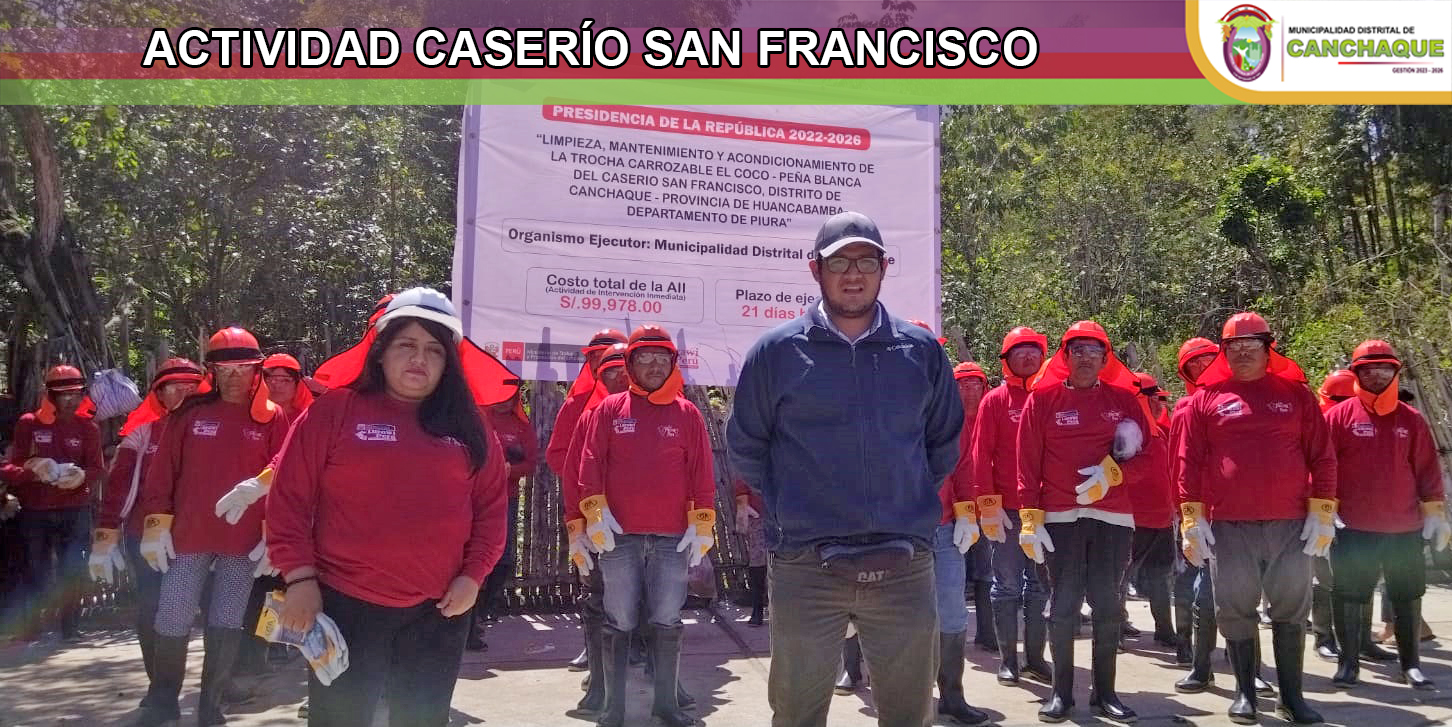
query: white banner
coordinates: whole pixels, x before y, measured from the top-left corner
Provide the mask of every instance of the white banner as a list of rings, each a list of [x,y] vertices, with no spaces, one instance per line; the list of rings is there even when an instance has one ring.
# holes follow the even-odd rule
[[[842,210],[857,210],[875,219],[891,259],[881,299],[894,315],[939,323],[938,114],[936,107],[753,106],[737,107],[653,107],[554,105],[469,107],[465,111],[453,290],[468,336],[528,380],[573,379],[583,361],[578,349],[601,327],[629,331],[645,322],[665,325],[681,348],[681,369],[689,384],[734,386],[744,354],[765,331],[801,314],[820,294],[807,266],[816,231],[825,218]]]

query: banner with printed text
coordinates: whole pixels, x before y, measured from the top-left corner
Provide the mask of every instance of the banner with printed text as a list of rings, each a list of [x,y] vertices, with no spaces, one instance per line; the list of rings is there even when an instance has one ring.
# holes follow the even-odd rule
[[[836,106],[647,107],[558,103],[539,106],[471,106],[465,112],[453,292],[469,336],[528,380],[572,380],[583,361],[579,349],[594,331],[611,326],[627,332],[643,323],[662,323],[677,341],[684,377],[694,385],[734,385],[744,354],[763,333],[814,306],[819,292],[808,268],[815,232],[827,217],[845,209],[863,212],[878,222],[890,259],[881,300],[898,317],[939,321],[938,114],[936,107]]]

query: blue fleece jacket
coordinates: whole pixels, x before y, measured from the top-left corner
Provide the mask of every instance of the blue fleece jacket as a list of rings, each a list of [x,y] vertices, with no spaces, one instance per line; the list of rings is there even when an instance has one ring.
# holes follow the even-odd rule
[[[746,484],[764,496],[768,548],[787,551],[833,540],[865,542],[903,536],[928,545],[942,514],[937,489],[957,464],[963,411],[945,351],[925,329],[883,313],[883,325],[853,346],[829,329],[816,308],[768,333],[749,351],[743,363],[727,433],[731,461]]]

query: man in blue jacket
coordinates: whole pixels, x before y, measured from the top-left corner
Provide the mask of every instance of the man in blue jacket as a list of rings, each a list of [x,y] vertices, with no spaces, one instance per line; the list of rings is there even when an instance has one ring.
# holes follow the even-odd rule
[[[889,314],[877,298],[887,268],[886,249],[876,225],[861,213],[845,212],[829,218],[818,232],[810,268],[821,289],[821,301],[804,315],[767,333],[745,357],[728,429],[729,452],[742,479],[765,498],[770,590],[776,607],[771,625],[772,658],[768,695],[775,727],[825,726],[842,642],[849,621],[855,624],[870,671],[880,726],[922,727],[930,722],[938,645],[931,542],[942,512],[937,489],[956,466],[963,410],[943,347],[926,330]]]

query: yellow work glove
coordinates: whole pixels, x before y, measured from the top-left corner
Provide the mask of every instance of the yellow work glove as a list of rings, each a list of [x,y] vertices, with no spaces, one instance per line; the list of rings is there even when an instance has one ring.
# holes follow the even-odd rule
[[[601,494],[586,498],[580,502],[580,508],[586,519],[586,530],[592,550],[597,553],[613,551],[615,545],[614,535],[623,534],[623,530],[611,512],[605,496]]]
[[[119,547],[119,531],[115,529],[99,528],[94,530],[89,563],[90,574],[94,580],[114,585],[116,572],[126,570],[125,562]]]
[[[690,548],[689,554],[690,558],[689,566],[693,567],[699,564],[714,545],[714,526],[717,513],[712,509],[692,509],[687,512],[687,528],[676,549],[678,553]]]
[[[1204,504],[1200,502],[1185,502],[1180,505],[1181,518],[1182,552],[1189,563],[1196,567],[1204,567],[1214,556],[1212,548],[1215,542],[1213,534],[1205,517]]]
[[[1440,500],[1422,502],[1421,505],[1424,521],[1422,536],[1431,543],[1436,551],[1446,550],[1452,538],[1452,523],[1449,523],[1446,515],[1445,502]]]
[[[1001,543],[1006,542],[1006,533],[1011,524],[1003,507],[1003,498],[999,495],[989,495],[976,498],[979,518],[979,524],[982,535],[992,541]]]
[[[567,536],[570,559],[582,576],[588,576],[595,567],[590,553],[589,538],[586,534],[586,521],[582,518],[566,521]]]
[[[1111,488],[1118,486],[1123,483],[1123,476],[1122,469],[1112,456],[1106,455],[1097,465],[1079,469],[1077,473],[1088,476],[1076,489],[1076,502],[1081,505],[1088,505],[1097,502],[1105,497]]]
[[[140,554],[154,570],[164,573],[169,569],[169,560],[176,558],[170,531],[174,516],[170,514],[159,513],[146,516],[144,523],[144,531],[139,547]]]
[[[1342,526],[1337,515],[1337,501],[1332,499],[1308,498],[1308,511],[1300,537],[1306,543],[1302,553],[1315,557],[1326,557],[1335,535],[1336,528]]]
[[[980,536],[977,507],[976,501],[968,500],[953,503],[953,508],[955,519],[954,524],[953,541],[956,548],[962,553],[966,553],[978,540]]]
[[[1042,509],[1025,508],[1019,510],[1021,525],[1019,540],[1020,545],[1026,556],[1035,562],[1041,564],[1045,562],[1045,552],[1053,552],[1055,548],[1047,531],[1044,527],[1045,513]]]

